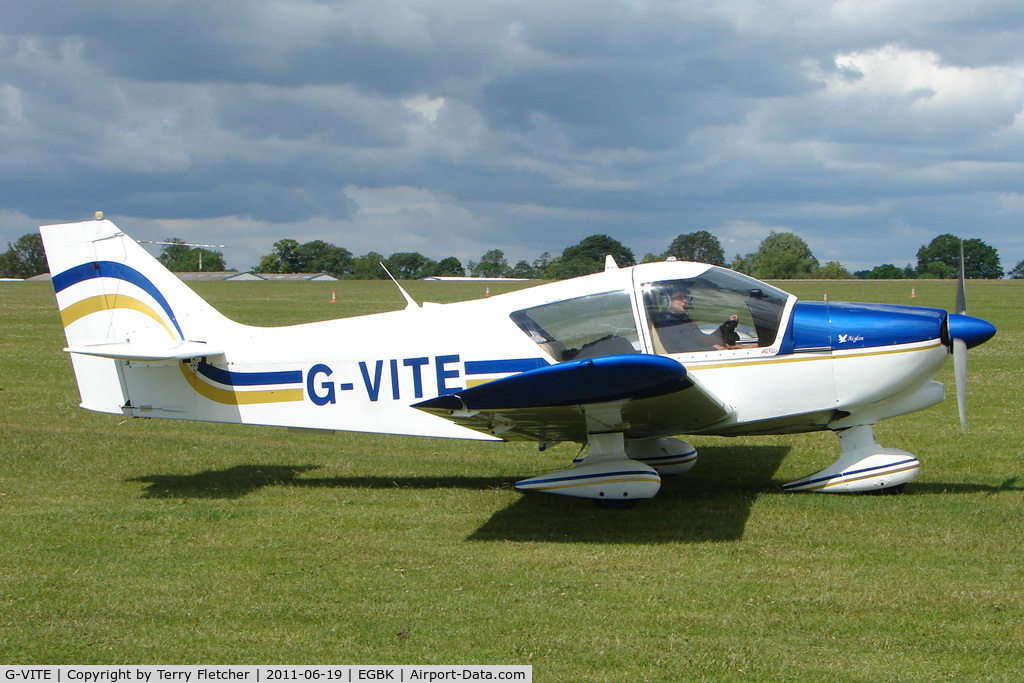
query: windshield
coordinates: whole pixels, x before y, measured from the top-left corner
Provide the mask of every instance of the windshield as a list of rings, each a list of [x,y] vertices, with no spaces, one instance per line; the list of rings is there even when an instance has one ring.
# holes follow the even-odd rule
[[[695,278],[652,282],[642,285],[643,299],[655,353],[687,353],[771,346],[775,342],[788,294],[737,272],[714,268]]]

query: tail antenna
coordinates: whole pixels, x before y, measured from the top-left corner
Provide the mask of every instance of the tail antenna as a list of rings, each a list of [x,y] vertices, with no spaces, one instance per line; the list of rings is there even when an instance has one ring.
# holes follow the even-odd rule
[[[407,303],[406,310],[419,308],[420,306],[415,301],[399,283],[397,279],[390,272],[383,262],[380,262],[381,267],[384,269],[388,276],[394,283],[397,286]]]

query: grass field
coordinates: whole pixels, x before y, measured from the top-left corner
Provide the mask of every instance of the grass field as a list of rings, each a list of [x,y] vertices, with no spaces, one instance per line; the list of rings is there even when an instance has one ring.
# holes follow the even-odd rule
[[[921,476],[899,496],[843,496],[780,493],[781,483],[826,466],[839,454],[833,434],[694,440],[702,455],[694,472],[666,481],[659,496],[630,510],[599,510],[587,501],[516,493],[515,479],[565,467],[578,449],[567,444],[541,453],[523,444],[498,444],[346,434],[331,436],[265,428],[120,418],[81,411],[51,287],[43,283],[0,284],[0,663],[532,664],[537,681],[830,680],[1019,680],[1024,670],[1024,466],[1021,462],[1024,402],[1024,282],[969,282],[968,311],[998,325],[998,337],[971,353],[970,437],[960,437],[955,401],[878,426],[882,445],[912,451],[922,462]],[[232,318],[256,325],[286,324],[402,307],[402,300],[389,282],[201,284],[196,289]],[[871,301],[952,307],[954,282],[780,282],[802,298]],[[414,298],[443,301],[482,296],[481,284],[409,283]],[[938,377],[952,386],[951,362]]]

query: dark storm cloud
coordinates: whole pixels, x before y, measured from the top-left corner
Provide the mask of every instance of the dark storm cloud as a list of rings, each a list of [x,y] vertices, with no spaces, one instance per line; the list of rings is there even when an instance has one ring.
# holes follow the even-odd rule
[[[506,249],[514,260],[555,252],[596,231],[614,235],[638,252],[661,252],[678,233],[709,228],[725,241],[728,254],[751,252],[770,230],[794,230],[824,259],[837,258],[856,268],[912,258],[921,244],[942,231],[981,237],[1000,248],[1007,267],[1024,256],[1021,236],[1024,127],[1024,10],[1016,2],[810,2],[531,2],[486,3],[359,1],[67,2],[10,3],[0,10],[0,163],[2,238],[15,239],[38,221],[75,219],[101,208],[145,229],[246,231],[246,236],[217,238],[266,253],[276,236],[324,237],[361,253],[419,240],[433,255],[476,258],[491,246]],[[254,263],[259,253],[242,252],[234,260]]]

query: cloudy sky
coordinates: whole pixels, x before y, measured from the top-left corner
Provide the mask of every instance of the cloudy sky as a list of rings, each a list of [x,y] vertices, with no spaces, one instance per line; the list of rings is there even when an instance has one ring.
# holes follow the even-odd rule
[[[99,209],[137,239],[179,238],[224,244],[229,266],[247,269],[280,238],[325,239],[356,253],[418,251],[437,259],[453,254],[466,263],[494,247],[513,261],[560,251],[590,234],[609,233],[637,253],[661,253],[678,234],[707,229],[721,240],[728,256],[754,251],[771,231],[793,231],[806,240],[820,261],[838,260],[852,270],[915,262],[917,249],[940,233],[980,239],[997,248],[1007,271],[1024,257],[1024,6],[1019,0],[778,0],[542,0],[467,2],[460,0],[146,0],[41,0],[0,5],[0,240],[11,241],[41,224],[86,219]]]

